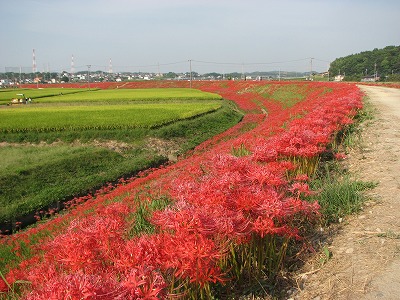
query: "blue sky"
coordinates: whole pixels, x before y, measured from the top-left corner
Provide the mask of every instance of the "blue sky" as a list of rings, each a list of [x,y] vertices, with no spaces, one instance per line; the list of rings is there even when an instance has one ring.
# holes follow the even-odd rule
[[[35,49],[37,70],[42,71],[71,71],[71,59],[73,54],[75,71],[86,70],[89,63],[94,70],[108,71],[111,58],[113,71],[139,71],[184,72],[189,70],[189,60],[192,60],[192,70],[201,73],[213,71],[222,73],[236,71],[240,72],[277,70],[305,72],[309,71],[312,57],[314,70],[323,71],[327,69],[330,61],[342,56],[392,45],[400,45],[400,1],[396,0],[330,0],[145,0],[0,0],[0,73],[10,67],[21,67],[28,72],[32,70],[32,50]]]

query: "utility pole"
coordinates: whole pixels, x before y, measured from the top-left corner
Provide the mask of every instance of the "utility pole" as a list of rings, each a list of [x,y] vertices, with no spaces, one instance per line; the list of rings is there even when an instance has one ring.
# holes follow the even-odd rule
[[[190,58],[189,62],[190,72],[190,88],[192,88],[192,63],[191,65],[192,60]]]
[[[90,71],[91,65],[87,65],[88,71],[88,81],[87,79],[88,83],[88,88],[90,91]]]
[[[327,67],[328,83],[330,80],[330,71],[329,73],[330,67],[330,62]]]
[[[374,80],[376,83],[377,79],[377,73],[376,69],[377,65],[375,62],[374,69]]]
[[[312,60],[315,58],[310,58],[310,81],[312,81],[312,75],[313,77],[312,72],[312,68],[313,70],[312,64]]]
[[[109,62],[109,66],[108,73],[111,74],[113,73],[112,61],[110,57]]]
[[[74,77],[75,70],[74,61],[74,56],[72,53],[71,59],[71,63],[70,78],[71,78],[70,81],[72,81]]]
[[[32,70],[34,74],[35,73],[37,72],[36,61],[35,53],[35,49],[33,49],[33,56],[32,54],[33,60],[33,66]]]

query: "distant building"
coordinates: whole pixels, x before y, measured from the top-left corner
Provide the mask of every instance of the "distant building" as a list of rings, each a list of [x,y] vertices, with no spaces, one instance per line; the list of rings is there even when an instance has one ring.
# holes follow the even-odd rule
[[[374,76],[366,76],[362,78],[361,81],[362,82],[374,82],[379,81],[380,77]]]
[[[5,79],[1,79],[0,82],[0,86],[5,86],[10,85],[10,84],[9,80]]]
[[[343,75],[337,75],[334,77],[334,81],[343,81],[343,80],[345,76]]]

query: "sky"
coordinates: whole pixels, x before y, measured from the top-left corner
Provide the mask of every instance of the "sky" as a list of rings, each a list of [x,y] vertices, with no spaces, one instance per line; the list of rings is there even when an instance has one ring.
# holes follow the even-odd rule
[[[73,64],[73,71],[94,70],[121,72],[125,71],[140,72],[187,72],[191,69],[201,74],[209,72],[227,73],[232,72],[273,71],[286,71],[307,72],[311,69],[320,72],[327,70],[330,62],[339,57],[393,45],[400,46],[400,0],[215,0],[0,0],[0,72],[20,70],[32,73],[34,48],[37,71],[70,72]]]

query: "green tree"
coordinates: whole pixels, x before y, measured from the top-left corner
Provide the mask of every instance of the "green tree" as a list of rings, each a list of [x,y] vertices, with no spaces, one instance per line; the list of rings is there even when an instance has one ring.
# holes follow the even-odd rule
[[[346,76],[345,80],[359,80],[366,75],[373,76],[376,70],[378,76],[382,79],[389,78],[387,76],[400,73],[400,46],[388,46],[380,50],[376,48],[371,51],[366,51],[335,59],[331,64],[329,71],[332,76],[341,75],[345,74]],[[395,76],[391,76],[390,78],[397,78]]]

